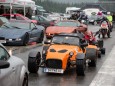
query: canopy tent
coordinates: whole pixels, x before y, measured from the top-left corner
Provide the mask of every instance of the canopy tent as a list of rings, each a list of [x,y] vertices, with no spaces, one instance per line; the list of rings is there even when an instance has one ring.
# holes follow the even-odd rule
[[[6,6],[10,6],[10,4],[20,6],[24,6],[25,5],[27,7],[31,7],[35,6],[35,2],[31,0],[0,0],[0,4],[2,4]]]
[[[28,7],[30,7],[33,11],[35,8],[35,2],[31,0],[0,0],[0,4],[8,7],[9,6],[11,10],[13,6],[15,8],[18,7],[23,8],[24,10],[24,14],[25,16],[25,8]]]

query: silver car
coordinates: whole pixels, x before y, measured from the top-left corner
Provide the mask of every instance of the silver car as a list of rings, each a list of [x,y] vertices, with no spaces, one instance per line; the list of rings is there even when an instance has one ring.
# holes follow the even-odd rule
[[[10,55],[4,46],[0,43],[0,86],[28,86],[28,75],[27,70],[25,66],[24,61],[17,57]]]

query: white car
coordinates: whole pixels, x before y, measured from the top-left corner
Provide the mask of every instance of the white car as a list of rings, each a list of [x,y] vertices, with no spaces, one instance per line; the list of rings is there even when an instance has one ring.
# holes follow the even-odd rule
[[[17,57],[10,55],[4,46],[0,43],[0,86],[28,86],[28,75],[27,70],[25,66],[24,61]]]

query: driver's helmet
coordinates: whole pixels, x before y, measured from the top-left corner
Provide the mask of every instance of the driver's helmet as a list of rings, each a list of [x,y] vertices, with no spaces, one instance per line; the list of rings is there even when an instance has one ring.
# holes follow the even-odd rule
[[[110,12],[107,12],[107,15],[110,15]]]

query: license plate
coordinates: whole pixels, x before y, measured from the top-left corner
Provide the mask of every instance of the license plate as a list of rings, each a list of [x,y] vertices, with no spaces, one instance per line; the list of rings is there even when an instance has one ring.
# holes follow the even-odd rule
[[[62,69],[58,69],[48,68],[44,68],[44,72],[49,73],[62,73],[60,74],[64,73],[64,70]]]
[[[0,43],[6,43],[6,40],[0,40]]]

